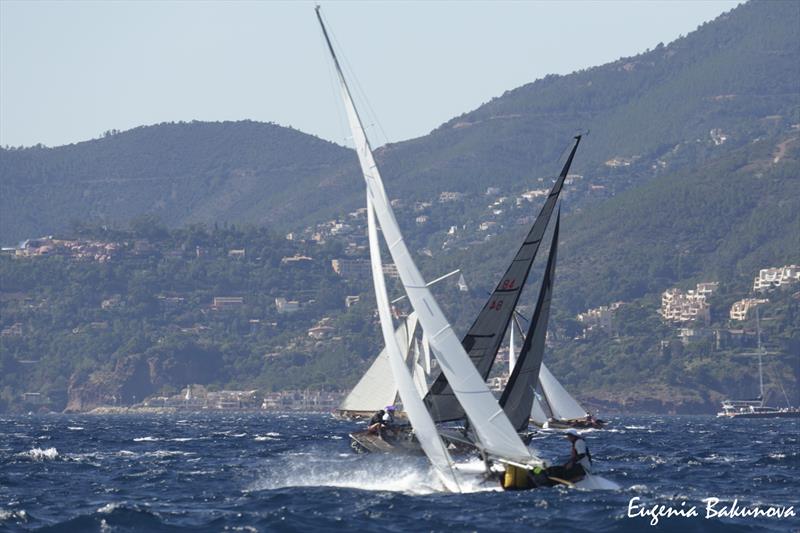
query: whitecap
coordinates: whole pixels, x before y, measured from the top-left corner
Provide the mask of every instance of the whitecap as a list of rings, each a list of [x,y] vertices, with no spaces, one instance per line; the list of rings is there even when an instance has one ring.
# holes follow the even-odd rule
[[[169,457],[182,456],[186,456],[197,455],[193,452],[189,452],[170,450],[156,450],[157,451],[143,453],[143,456],[150,457],[165,458]]]
[[[53,447],[45,449],[42,449],[37,447],[22,453],[18,454],[19,456],[26,457],[32,460],[36,461],[55,460],[59,455],[57,449]]]
[[[109,514],[123,505],[119,503],[110,502],[104,505],[96,510],[96,512],[105,514]]]
[[[132,440],[135,442],[153,442],[162,440],[161,438],[149,436],[145,436],[147,437],[137,437]]]
[[[73,431],[81,431],[85,429],[84,427],[76,426],[68,426],[67,429]]]
[[[25,510],[16,510],[18,511],[0,509],[0,523],[8,520],[16,518],[22,521],[27,521],[27,514]]]

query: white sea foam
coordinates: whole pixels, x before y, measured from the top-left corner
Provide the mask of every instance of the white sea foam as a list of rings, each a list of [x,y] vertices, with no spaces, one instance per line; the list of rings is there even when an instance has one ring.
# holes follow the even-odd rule
[[[96,510],[96,512],[105,514],[109,514],[123,505],[124,504],[112,502],[104,505]]]
[[[67,429],[73,431],[81,431],[85,429],[84,427],[76,426],[68,426]]]
[[[147,452],[142,455],[148,457],[153,457],[162,458],[182,456],[187,456],[198,455],[193,452],[188,452],[172,450],[155,450],[157,451]]]
[[[161,438],[149,436],[144,436],[146,437],[137,437],[132,440],[135,442],[154,442],[162,440]]]
[[[0,509],[0,523],[8,520],[17,519],[24,522],[27,521],[27,514],[25,510],[10,510]]]
[[[350,460],[344,459],[339,455],[324,455],[320,453],[303,454],[294,453],[284,456],[279,465],[271,464],[265,469],[266,474],[260,479],[249,487],[247,491],[271,490],[289,487],[302,487],[317,486],[349,488],[370,491],[399,492],[412,495],[422,495],[440,492],[444,490],[434,471],[423,460],[398,462],[396,457],[379,455],[361,456],[350,456]],[[484,483],[480,468],[469,468],[473,465],[459,465],[458,479],[462,492],[476,492],[500,489],[494,482]]]
[[[17,455],[28,458],[35,461],[55,460],[59,455],[57,449],[53,447],[49,448],[43,449],[37,447]]]

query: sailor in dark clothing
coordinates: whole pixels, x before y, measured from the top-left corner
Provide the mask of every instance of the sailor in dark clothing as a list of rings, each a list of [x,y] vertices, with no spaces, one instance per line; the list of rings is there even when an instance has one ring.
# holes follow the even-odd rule
[[[385,414],[385,410],[379,410],[372,416],[368,424],[367,432],[374,434],[381,435],[381,431]]]
[[[592,464],[591,455],[585,441],[578,431],[574,429],[568,429],[565,436],[572,443],[570,460],[562,466],[558,466],[550,467],[547,472],[547,476],[563,479],[569,481],[578,481],[591,472]]]

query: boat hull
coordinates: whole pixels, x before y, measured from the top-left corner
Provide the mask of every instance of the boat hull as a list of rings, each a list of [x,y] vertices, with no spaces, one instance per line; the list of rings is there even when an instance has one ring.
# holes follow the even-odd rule
[[[767,412],[745,413],[717,413],[717,418],[757,418],[761,419],[766,418],[800,418],[800,410],[786,410],[784,411]]]

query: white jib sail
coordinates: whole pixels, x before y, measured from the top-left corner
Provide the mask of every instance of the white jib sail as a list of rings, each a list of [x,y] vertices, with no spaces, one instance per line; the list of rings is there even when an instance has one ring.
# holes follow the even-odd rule
[[[377,411],[395,403],[397,395],[397,386],[393,377],[387,351],[385,347],[359,381],[343,401],[338,408],[339,411],[364,413]],[[411,313],[395,331],[395,337],[397,342],[404,354],[408,352],[409,342],[417,325],[416,313]]]
[[[535,395],[532,407],[531,416],[532,421],[537,425],[542,426],[548,421],[548,417],[545,412],[541,404],[541,400],[539,395],[535,391]]]
[[[386,291],[376,224],[372,204],[368,196],[367,206],[368,212],[368,232],[372,274],[381,327],[393,375],[403,407],[421,446],[447,490],[460,493],[460,488],[452,467],[452,460],[439,436],[435,424],[418,393],[402,352],[395,339],[389,300]]]
[[[539,374],[539,380],[544,394],[555,419],[558,420],[571,420],[584,418],[588,413],[566,390],[558,381],[544,364],[542,363]]]
[[[427,332],[432,350],[457,398],[467,415],[483,449],[496,457],[521,463],[541,464],[540,460],[534,457],[522,441],[487,385],[474,366],[462,346],[460,341],[428,288],[405,243],[389,201],[368,140],[345,79],[320,16],[324,35],[335,64],[346,111],[355,147],[373,208],[410,303],[417,313],[423,330]]]

